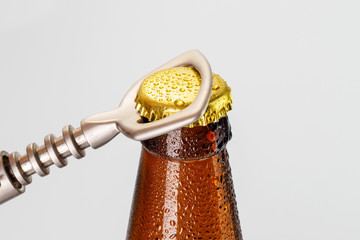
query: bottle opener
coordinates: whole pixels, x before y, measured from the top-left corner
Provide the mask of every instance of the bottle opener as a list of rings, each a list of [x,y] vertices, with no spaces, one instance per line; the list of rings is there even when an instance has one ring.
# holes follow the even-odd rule
[[[63,128],[61,136],[57,138],[52,134],[47,135],[44,139],[44,145],[40,146],[34,143],[29,144],[26,148],[26,154],[20,155],[17,151],[10,154],[3,150],[0,155],[0,204],[5,202],[21,194],[25,191],[25,186],[32,182],[32,175],[36,173],[41,176],[49,175],[49,166],[54,164],[58,167],[63,167],[67,165],[67,157],[72,156],[79,159],[85,156],[85,149],[90,146],[96,149],[106,144],[121,132],[126,136],[135,140],[140,141],[156,137],[171,131],[185,126],[198,120],[204,113],[206,109],[210,98],[212,85],[212,73],[211,68],[206,58],[198,50],[190,50],[176,57],[148,74],[139,80],[128,90],[120,104],[116,109],[89,117],[82,120],[79,128],[75,129],[70,125]],[[139,123],[140,116],[138,112],[135,108],[135,99],[140,86],[144,79],[155,72],[166,69],[181,66],[193,66],[199,71],[201,78],[201,84],[199,92],[195,100],[186,108],[175,114],[153,122],[147,123]]]

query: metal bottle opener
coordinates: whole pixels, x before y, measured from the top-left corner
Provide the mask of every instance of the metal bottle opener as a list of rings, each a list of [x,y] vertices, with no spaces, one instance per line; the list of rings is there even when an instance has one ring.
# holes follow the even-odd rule
[[[206,109],[210,98],[212,85],[212,73],[211,68],[206,58],[197,50],[190,50],[164,64],[136,82],[125,95],[118,108],[110,111],[91,116],[82,120],[79,128],[75,129],[70,125],[63,128],[61,136],[57,138],[52,134],[47,135],[44,140],[44,145],[40,146],[34,143],[29,144],[26,148],[26,154],[20,155],[17,151],[9,154],[3,150],[0,155],[0,204],[5,202],[21,194],[25,191],[25,186],[31,183],[32,179],[31,175],[35,173],[41,176],[49,175],[49,166],[54,164],[58,167],[63,167],[67,165],[67,157],[72,156],[79,159],[85,156],[85,149],[90,146],[95,149],[100,147],[112,140],[117,134],[122,133],[129,138],[140,141],[159,136],[168,132],[185,126],[198,120],[204,113]],[[135,108],[135,104],[134,100],[141,84],[144,79],[155,72],[166,69],[181,66],[193,66],[199,71],[202,80],[199,92],[193,103],[183,110],[175,114],[153,122],[147,123],[139,123],[140,116]]]

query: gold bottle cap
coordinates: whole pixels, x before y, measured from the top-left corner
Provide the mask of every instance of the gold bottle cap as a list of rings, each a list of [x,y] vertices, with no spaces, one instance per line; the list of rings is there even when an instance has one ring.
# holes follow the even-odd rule
[[[136,108],[139,112],[141,116],[145,117],[151,121],[154,121],[168,116],[182,110],[191,104],[194,100],[200,88],[201,78],[197,70],[191,67],[178,67],[164,70],[155,73],[146,78],[141,85],[139,91],[135,100],[136,104]],[[197,121],[187,126],[187,127],[204,126],[212,122],[216,122],[222,117],[226,116],[228,111],[232,109],[232,104],[231,89],[223,79],[218,74],[213,74],[213,85],[210,100],[205,114]]]

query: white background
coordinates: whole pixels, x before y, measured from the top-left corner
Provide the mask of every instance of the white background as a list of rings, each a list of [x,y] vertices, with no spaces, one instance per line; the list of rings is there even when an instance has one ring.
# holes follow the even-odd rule
[[[59,136],[62,127],[68,124],[78,127],[80,120],[90,115],[117,107],[123,95],[133,82],[166,61],[187,50],[195,48],[200,49],[209,60],[215,73],[220,74],[233,89],[234,110],[229,113],[233,129],[233,139],[228,145],[244,240],[274,239],[279,240],[358,240],[360,223],[360,113],[360,5],[358,0],[312,0],[292,1],[280,0],[224,1],[201,0],[165,1],[39,1],[0,1],[0,102],[1,106],[0,145],[2,150],[25,152],[26,145],[32,142],[43,144],[43,137],[49,133]],[[51,174],[43,178],[35,176],[26,193],[0,207],[0,240],[24,239],[51,240],[76,239],[125,239],[141,144],[121,136],[100,149],[87,151],[87,157],[81,160],[69,159],[69,165],[63,169],[51,168]]]

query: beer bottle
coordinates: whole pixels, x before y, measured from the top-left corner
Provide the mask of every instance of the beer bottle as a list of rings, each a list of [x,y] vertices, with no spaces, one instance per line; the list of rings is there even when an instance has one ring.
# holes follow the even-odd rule
[[[131,240],[194,239],[242,239],[240,226],[226,144],[231,138],[231,129],[226,112],[231,110],[232,99],[228,85],[219,75],[213,74],[213,84],[211,98],[206,112],[199,120],[187,126],[149,140],[143,141],[140,162],[127,235],[127,239]],[[166,117],[179,111],[188,106],[195,98],[202,82],[199,73],[193,67],[177,67],[155,73],[145,79],[142,84],[135,100],[143,122],[154,121]]]

